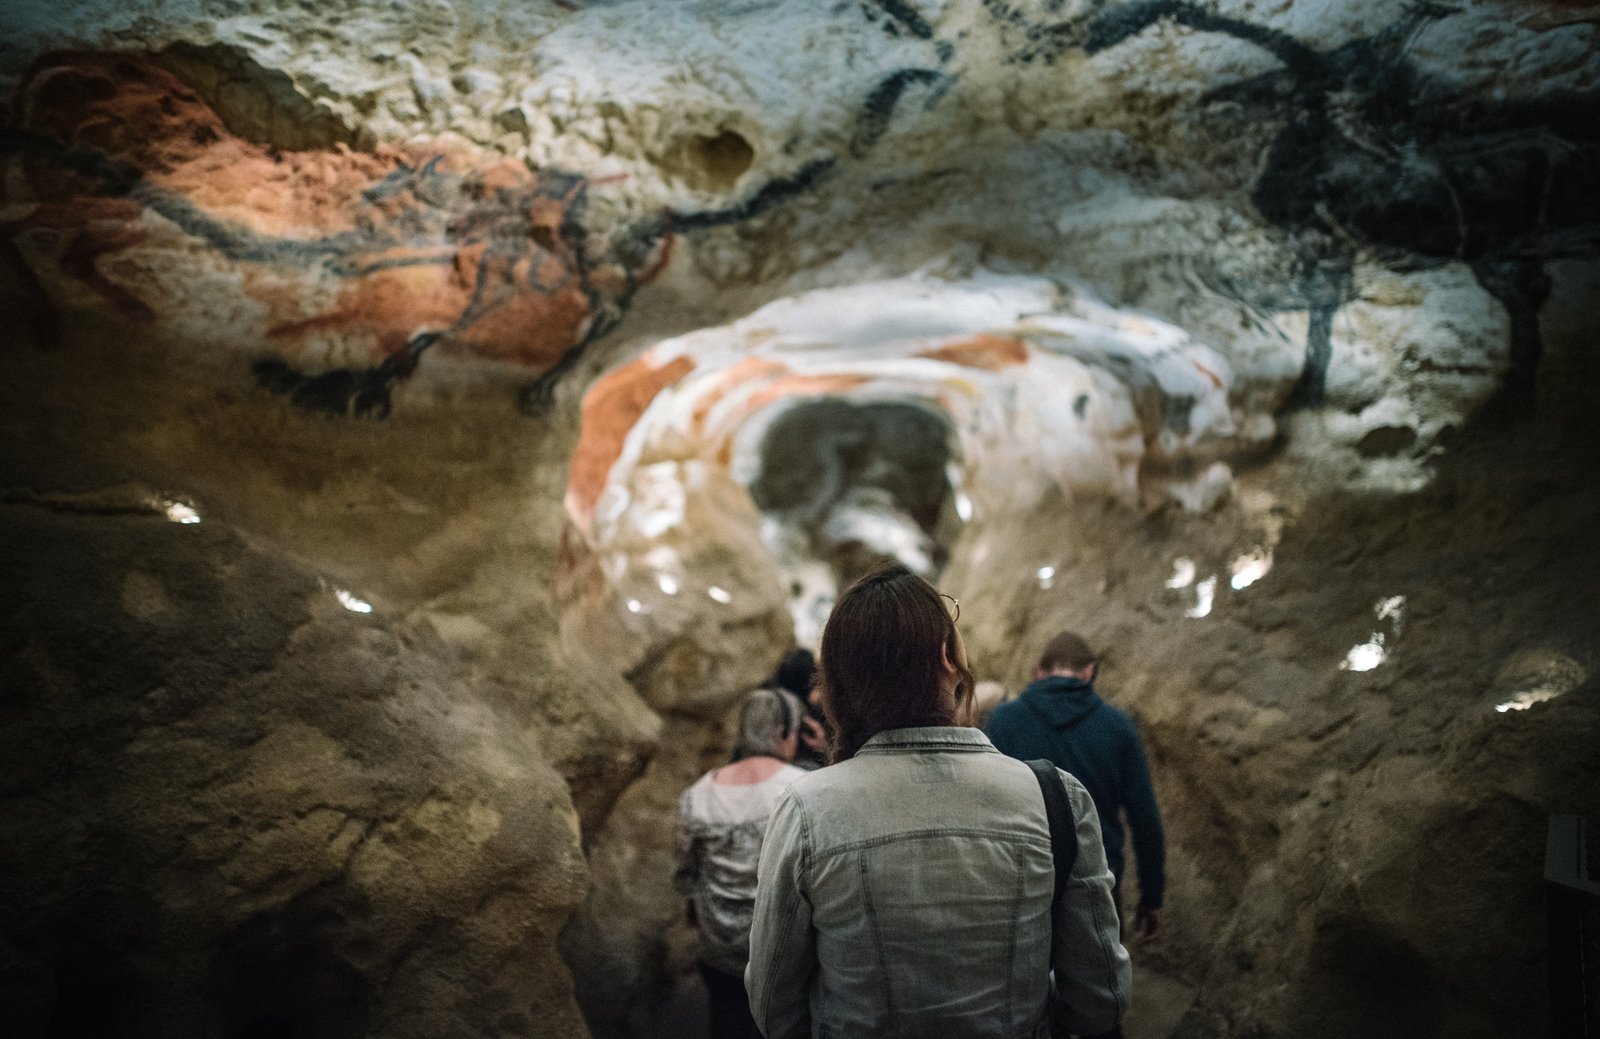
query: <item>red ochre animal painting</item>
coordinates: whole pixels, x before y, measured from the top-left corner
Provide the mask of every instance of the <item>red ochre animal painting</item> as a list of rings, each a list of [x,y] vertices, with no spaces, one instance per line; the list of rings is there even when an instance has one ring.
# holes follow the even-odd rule
[[[7,125],[0,129],[0,275],[20,290],[22,314],[45,345],[56,342],[61,307],[104,307],[137,322],[159,320],[186,281],[220,268],[263,318],[219,333],[257,353],[253,371],[260,384],[311,410],[360,415],[387,415],[393,385],[411,374],[426,350],[508,364],[540,377],[529,389],[538,398],[586,344],[615,326],[636,290],[660,272],[671,252],[670,218],[601,236],[584,222],[590,179],[471,152],[466,145],[427,155],[384,149],[363,153],[338,144],[323,150],[289,151],[242,138],[201,95],[148,55],[59,52],[35,63],[16,88]]]

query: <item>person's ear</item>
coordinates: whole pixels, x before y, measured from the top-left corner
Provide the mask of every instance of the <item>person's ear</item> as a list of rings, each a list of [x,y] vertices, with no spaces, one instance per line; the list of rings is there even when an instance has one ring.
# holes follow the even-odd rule
[[[947,640],[941,644],[941,663],[942,669],[948,674],[952,674],[958,670],[952,661],[950,651],[950,642]]]

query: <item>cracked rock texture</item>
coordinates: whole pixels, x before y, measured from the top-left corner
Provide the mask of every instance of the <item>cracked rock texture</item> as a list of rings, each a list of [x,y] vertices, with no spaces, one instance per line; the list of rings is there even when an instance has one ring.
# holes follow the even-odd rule
[[[904,557],[958,596],[979,676],[1020,686],[1034,648],[1061,625],[1107,646],[1107,688],[1145,727],[1168,816],[1174,878],[1168,941],[1136,952],[1144,981],[1129,1036],[1529,1035],[1543,1024],[1538,876],[1543,818],[1597,807],[1594,330],[1600,275],[1600,10],[1590,1],[856,0],[832,4],[536,0],[354,0],[327,11],[263,0],[15,0],[0,11],[0,520],[4,525],[0,972],[23,1035],[647,1036],[693,951],[667,876],[676,792],[728,752],[728,712],[792,641],[813,642],[838,586],[872,558]]]
[[[6,509],[6,841],[6,992],[18,1034],[553,1035],[582,1031],[552,939],[586,884],[576,818],[562,778],[501,713],[456,691],[457,678],[436,645],[343,610],[314,576],[282,554],[255,550],[227,529],[172,524],[157,511],[91,514],[36,505]]]

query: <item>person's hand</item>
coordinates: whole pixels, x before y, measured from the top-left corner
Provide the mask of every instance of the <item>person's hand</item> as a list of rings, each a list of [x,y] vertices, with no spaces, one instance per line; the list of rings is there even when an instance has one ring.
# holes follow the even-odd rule
[[[827,741],[825,732],[821,724],[814,718],[807,716],[802,720],[800,734],[802,743],[810,750],[819,752],[825,750]]]
[[[1134,929],[1141,941],[1149,941],[1155,939],[1162,931],[1161,908],[1152,908],[1140,906],[1136,912]]]

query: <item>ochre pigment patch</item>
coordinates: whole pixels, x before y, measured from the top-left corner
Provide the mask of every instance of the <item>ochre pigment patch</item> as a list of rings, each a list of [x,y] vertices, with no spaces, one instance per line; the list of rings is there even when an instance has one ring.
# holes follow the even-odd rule
[[[868,376],[852,374],[824,374],[820,375],[785,375],[773,380],[753,393],[743,404],[740,423],[770,405],[787,397],[796,397],[842,395],[871,381]],[[730,426],[717,445],[715,455],[720,464],[726,466],[732,463],[733,436],[739,422]]]
[[[919,356],[988,371],[997,371],[1004,368],[1027,363],[1029,355],[1028,346],[1017,338],[980,334],[969,339],[947,344],[922,352]]]
[[[746,414],[752,414],[783,398],[793,396],[822,396],[843,394],[870,381],[867,376],[852,374],[826,374],[822,375],[789,375],[774,380],[751,395],[746,404]]]
[[[706,422],[711,411],[733,390],[748,383],[777,377],[787,373],[790,369],[781,362],[767,358],[748,356],[739,360],[726,370],[712,377],[712,386],[702,393],[695,405],[691,415],[691,433],[696,438],[704,438]]]
[[[668,248],[665,230],[623,261],[589,245],[581,217],[589,181],[582,176],[528,168],[457,144],[447,153],[355,152],[343,146],[293,153],[235,136],[201,96],[152,59],[139,55],[60,53],[40,59],[18,86],[12,108],[18,123],[6,146],[13,173],[3,202],[28,215],[0,225],[0,251],[25,291],[41,302],[30,309],[43,332],[53,332],[56,278],[76,283],[110,308],[134,320],[167,320],[171,285],[220,269],[240,274],[240,290],[265,309],[255,327],[217,330],[240,347],[270,350],[294,364],[335,356],[368,365],[409,350],[405,363],[350,377],[386,400],[389,381],[409,375],[423,349],[508,362],[540,374],[615,321],[596,321],[597,303],[607,316],[621,312],[636,289],[659,272]],[[42,230],[68,241],[43,255],[33,241]],[[290,371],[275,378],[278,386],[309,378]],[[201,298],[187,306],[223,305]]]
[[[586,526],[612,466],[620,455],[628,434],[649,405],[664,388],[675,383],[695,368],[694,362],[688,356],[680,356],[659,367],[647,355],[617,369],[598,380],[585,396],[581,408],[581,433],[571,464],[566,500],[569,513],[576,522]]]

